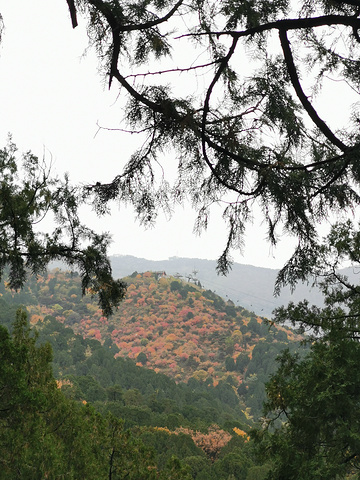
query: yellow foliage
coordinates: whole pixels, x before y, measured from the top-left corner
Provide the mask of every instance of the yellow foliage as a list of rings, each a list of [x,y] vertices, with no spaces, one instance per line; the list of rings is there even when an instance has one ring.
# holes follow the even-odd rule
[[[85,357],[88,358],[92,355],[92,351],[90,346],[88,344],[85,351]]]
[[[63,385],[66,385],[73,386],[73,384],[70,380],[66,379],[58,379],[60,380],[56,380],[57,387],[60,389]]]
[[[86,306],[87,310],[91,313],[93,313],[97,312],[98,308],[98,306],[93,304],[88,303]]]
[[[242,332],[238,329],[237,329],[232,333],[232,337],[237,341],[237,340],[242,338]]]
[[[176,434],[176,432],[172,431],[171,431],[166,427],[153,427],[153,430],[158,431],[163,431],[169,434]]]
[[[250,409],[251,411],[250,407],[248,407],[244,410],[242,410],[242,414],[243,412],[244,414],[248,421],[249,420],[253,419],[253,416],[250,415]]]
[[[237,435],[241,436],[246,440],[244,441],[249,441],[250,439],[250,438],[245,431],[242,430],[236,427],[234,427],[233,430]]]
[[[252,344],[249,348],[249,357],[251,361],[252,358],[252,352],[255,347],[255,343],[253,346]]]
[[[201,369],[196,371],[195,371],[192,376],[192,378],[194,378],[199,381],[203,381],[208,377],[208,373],[205,370]]]

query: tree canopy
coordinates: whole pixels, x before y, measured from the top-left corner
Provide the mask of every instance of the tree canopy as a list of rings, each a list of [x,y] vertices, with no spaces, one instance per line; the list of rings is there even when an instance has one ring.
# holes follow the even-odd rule
[[[358,409],[360,397],[358,367],[360,353],[359,336],[359,305],[360,291],[358,283],[339,272],[339,264],[345,260],[359,264],[359,232],[349,222],[334,226],[324,244],[315,251],[306,268],[315,278],[324,295],[324,307],[312,306],[305,300],[296,305],[292,303],[275,311],[275,322],[290,322],[307,332],[311,352],[304,357],[284,351],[279,360],[279,368],[267,386],[268,399],[265,406],[263,427],[256,434],[262,450],[274,463],[269,478],[279,479],[316,478],[328,479],[339,478],[358,478],[360,442],[358,418]]]
[[[160,0],[128,1],[68,0],[73,27],[86,21],[90,43],[97,51],[102,71],[112,89],[116,85],[127,99],[124,130],[140,133],[142,145],[130,158],[125,168],[108,184],[94,184],[87,191],[94,196],[98,211],[103,212],[109,200],[119,199],[133,204],[141,222],[153,222],[159,209],[171,210],[173,204],[188,198],[198,212],[195,228],[200,231],[207,226],[212,204],[223,204],[223,214],[228,230],[228,238],[217,267],[225,272],[231,263],[231,249],[241,247],[246,225],[252,218],[254,201],[260,206],[268,231],[268,240],[275,245],[282,228],[299,240],[293,261],[299,262],[317,242],[317,222],[352,208],[358,204],[359,165],[358,158],[359,145],[357,96],[359,89],[359,0],[340,1],[334,0],[292,2],[288,0],[254,2],[232,0],[220,2],[213,0],[174,1]],[[327,98],[327,117],[320,102],[322,86],[330,83],[335,92],[341,84],[341,95],[351,94],[348,119],[341,125],[336,125],[336,115],[331,98]],[[170,180],[165,174],[171,158],[176,159],[177,178]]]
[[[320,478],[327,479],[358,478],[359,464],[359,389],[358,366],[360,350],[357,343],[342,339],[330,343],[322,341],[315,342],[310,355],[302,361],[288,353],[282,355],[279,369],[267,387],[268,399],[265,412],[268,429],[260,433],[262,451],[274,462],[269,478],[276,479]]]
[[[78,270],[82,278],[82,291],[98,295],[100,306],[106,315],[110,314],[123,298],[126,288],[122,281],[113,279],[107,252],[109,237],[105,234],[97,234],[80,222],[79,209],[84,203],[79,187],[74,187],[66,176],[62,179],[51,177],[50,168],[29,151],[19,156],[15,145],[10,138],[7,146],[0,150],[0,279],[5,274],[11,288],[18,289],[23,286],[29,272],[37,274],[43,271],[51,260],[62,260],[70,267]],[[40,232],[38,225],[45,220],[49,232]]]

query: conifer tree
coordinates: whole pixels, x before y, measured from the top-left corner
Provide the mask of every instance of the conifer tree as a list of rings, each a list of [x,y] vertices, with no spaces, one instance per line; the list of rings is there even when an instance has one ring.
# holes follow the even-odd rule
[[[313,252],[312,260],[307,266],[307,270],[313,277],[322,291],[324,299],[324,307],[309,305],[307,300],[276,309],[274,320],[279,323],[291,323],[307,335],[307,342],[310,346],[310,352],[305,356],[299,352],[293,355],[286,351],[279,357],[279,368],[267,386],[268,399],[265,406],[263,427],[255,433],[261,452],[274,463],[269,478],[278,479],[318,478],[327,479],[358,478],[360,443],[359,407],[360,403],[359,375],[360,347],[359,342],[360,334],[359,313],[360,290],[355,274],[352,279],[338,271],[344,260],[358,264],[360,259],[360,238],[358,229],[349,222],[334,226],[323,245]],[[293,278],[298,273],[294,267]]]
[[[132,202],[141,221],[145,223],[153,222],[160,208],[170,212],[174,203],[189,199],[199,214],[194,228],[199,231],[207,226],[212,204],[222,204],[228,235],[218,266],[222,272],[230,266],[232,248],[241,247],[247,223],[252,219],[254,202],[258,204],[268,228],[268,241],[277,244],[278,235],[284,231],[298,238],[298,246],[291,261],[304,262],[317,241],[317,223],[340,212],[351,211],[359,202],[359,107],[356,103],[359,89],[359,0],[287,1],[264,0],[260,2],[231,0],[219,2],[215,0],[154,0],[138,1],[74,0],[73,7],[80,14],[79,27],[86,22],[90,43],[97,51],[102,70],[111,88],[119,88],[123,98],[127,98],[124,129],[141,137],[141,148],[133,153],[124,169],[108,184],[97,183],[88,189],[95,199],[99,213],[105,210],[108,201],[115,199]],[[342,84],[343,110],[348,109],[348,120],[336,125],[337,107],[333,99],[326,96],[328,115],[321,104],[321,87],[327,88],[330,82],[335,93]],[[166,179],[167,163],[177,166],[177,178],[171,182]],[[346,88],[352,97],[347,103]]]
[[[109,239],[107,235],[96,233],[81,223],[78,211],[84,203],[80,189],[72,185],[66,175],[63,180],[51,176],[50,168],[29,151],[19,156],[16,146],[9,137],[8,143],[0,152],[0,278],[7,281],[10,288],[19,289],[23,286],[28,275],[42,273],[52,260],[61,260],[69,267],[78,271],[82,278],[82,293],[98,294],[99,304],[106,315],[111,314],[125,294],[125,285],[122,281],[113,279],[110,263],[107,254]],[[38,224],[44,221],[46,216],[49,232],[39,230]]]

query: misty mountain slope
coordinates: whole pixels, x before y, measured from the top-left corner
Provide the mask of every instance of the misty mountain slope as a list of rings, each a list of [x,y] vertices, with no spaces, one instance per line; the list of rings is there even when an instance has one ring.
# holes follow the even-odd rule
[[[275,281],[278,270],[234,263],[232,269],[227,276],[217,275],[216,270],[216,261],[192,258],[186,258],[172,257],[166,260],[153,261],[126,255],[110,256],[114,276],[119,279],[135,272],[154,271],[164,271],[169,275],[179,274],[186,281],[194,279],[198,280],[204,288],[211,290],[225,299],[230,299],[235,303],[259,315],[271,318],[274,308],[286,304],[290,301],[296,302],[307,298],[310,303],[321,305],[322,300],[319,290],[308,285],[299,285],[292,294],[289,288],[284,288],[279,297],[274,297],[273,293]]]
[[[172,257],[166,260],[149,260],[128,255],[114,255],[110,257],[114,278],[122,278],[135,272],[154,271],[164,271],[169,275],[180,275],[182,280],[187,281],[194,277],[205,288],[213,291],[225,299],[230,299],[237,305],[241,306],[259,315],[270,318],[274,309],[282,305],[286,305],[291,301],[296,302],[306,299],[311,303],[322,307],[322,296],[317,288],[306,284],[299,284],[293,293],[289,288],[283,288],[281,295],[277,297],[273,295],[276,276],[279,270],[235,263],[227,276],[217,275],[216,270],[216,261],[193,258]],[[360,267],[351,267],[339,271],[347,276],[357,285],[360,279]],[[67,268],[60,262],[51,262],[50,268]]]

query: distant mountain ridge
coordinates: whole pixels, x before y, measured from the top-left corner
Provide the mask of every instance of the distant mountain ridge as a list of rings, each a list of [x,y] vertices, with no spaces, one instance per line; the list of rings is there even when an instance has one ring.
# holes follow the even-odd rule
[[[111,255],[110,260],[115,278],[122,278],[135,272],[158,271],[165,271],[166,274],[174,276],[180,275],[181,279],[193,281],[188,277],[195,277],[204,288],[211,290],[226,300],[231,299],[236,306],[241,306],[263,317],[272,318],[272,313],[274,309],[282,305],[286,305],[291,301],[298,302],[306,298],[312,305],[323,306],[322,296],[318,289],[310,284],[299,284],[293,293],[288,286],[282,289],[281,293],[278,297],[274,297],[274,287],[278,270],[264,267],[258,267],[244,264],[234,263],[231,270],[227,276],[217,275],[216,270],[216,261],[194,258],[171,257],[166,260],[150,260],[129,255]],[[340,273],[347,275],[355,284],[359,283],[360,268],[356,267],[343,268]],[[66,266],[60,262],[52,262],[49,267],[53,268],[57,267],[67,270]]]
[[[180,275],[184,281],[199,281],[204,288],[209,289],[225,299],[231,299],[235,305],[243,307],[261,316],[271,318],[274,309],[291,301],[297,302],[306,298],[311,304],[322,305],[322,298],[318,289],[305,284],[299,285],[292,294],[289,288],[284,288],[279,297],[274,297],[273,292],[278,270],[234,263],[232,269],[226,277],[216,274],[216,261],[193,258],[172,257],[166,260],[149,260],[128,255],[114,255],[110,257],[114,276],[119,279],[135,272],[156,271],[164,271],[170,275]]]

